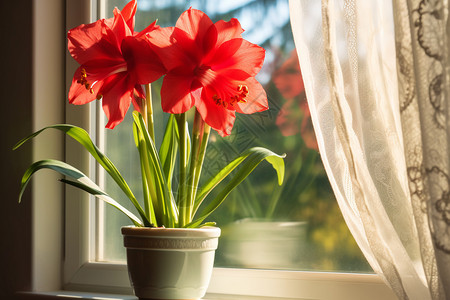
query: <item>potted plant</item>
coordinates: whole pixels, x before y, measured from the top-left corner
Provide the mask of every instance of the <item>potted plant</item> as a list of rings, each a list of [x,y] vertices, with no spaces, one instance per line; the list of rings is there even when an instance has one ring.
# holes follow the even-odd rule
[[[115,9],[113,18],[99,20],[93,23],[80,25],[68,32],[68,50],[80,66],[75,72],[68,96],[70,103],[78,105],[101,99],[103,109],[108,119],[107,128],[112,129],[121,123],[131,103],[134,107],[132,132],[140,159],[143,194],[137,197],[112,162],[94,143],[86,131],[76,125],[60,124],[46,127],[19,141],[14,149],[48,129],[60,130],[82,145],[113,179],[136,209],[137,214],[131,212],[110,196],[78,169],[62,161],[51,159],[37,161],[26,170],[22,179],[19,201],[32,175],[40,169],[52,169],[65,176],[61,181],[91,194],[116,208],[130,219],[132,226],[122,228],[131,282],[138,298],[169,299],[202,298],[208,284],[220,230],[214,223],[204,221],[252,171],[263,160],[268,161],[277,172],[279,185],[284,180],[284,158],[264,148],[256,147],[247,150],[199,186],[202,167],[211,128],[224,137],[231,133],[236,113],[250,114],[268,109],[266,93],[255,77],[262,65],[264,58],[264,49],[243,39],[240,23],[235,19],[213,23],[205,13],[191,8],[182,13],[174,27],[161,28],[154,22],[140,32],[134,31],[136,0],[132,0],[121,10]],[[150,83],[163,76],[161,107],[169,116],[159,150],[155,142]],[[212,199],[204,200],[220,184],[221,190]],[[192,131],[189,135],[188,114],[193,116]]]

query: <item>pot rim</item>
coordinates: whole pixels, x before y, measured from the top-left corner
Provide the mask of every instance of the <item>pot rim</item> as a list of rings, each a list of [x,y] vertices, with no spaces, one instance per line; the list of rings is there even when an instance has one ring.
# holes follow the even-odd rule
[[[141,237],[150,236],[156,236],[161,237],[165,236],[174,237],[201,237],[212,238],[219,237],[221,233],[220,227],[211,227],[207,226],[200,228],[176,228],[154,227],[137,227],[130,225],[132,226],[125,226],[121,228],[121,231],[124,236],[143,236]]]

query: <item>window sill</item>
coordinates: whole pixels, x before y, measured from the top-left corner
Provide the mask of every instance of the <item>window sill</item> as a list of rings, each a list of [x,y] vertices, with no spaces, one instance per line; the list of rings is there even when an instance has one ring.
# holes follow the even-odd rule
[[[58,299],[61,300],[74,299],[97,300],[137,300],[136,296],[126,295],[110,294],[96,293],[92,293],[73,291],[53,291],[49,292],[19,292],[17,295],[17,300],[54,300]]]
[[[233,270],[219,270],[211,282],[209,292],[202,300],[345,300],[356,299],[377,300],[381,299],[388,300],[397,300],[393,293],[382,281],[377,275],[347,274],[325,274],[301,272],[274,273],[279,277],[281,273],[285,278],[279,278],[271,276],[273,272],[246,270],[237,271]],[[93,292],[66,291],[38,292],[22,292],[18,294],[17,300],[65,300],[69,299],[102,300],[138,300],[134,295]],[[240,283],[244,277],[246,278],[245,284]],[[243,275],[253,275],[251,279]],[[232,295],[226,292],[232,290]],[[233,271],[233,275],[228,274]]]
[[[66,300],[70,299],[93,300],[138,300],[135,296],[129,295],[110,294],[96,293],[92,293],[69,291],[56,291],[52,292],[21,292],[17,294],[17,300]],[[259,296],[252,296],[230,295],[211,294],[200,300],[280,300],[280,298],[265,297]],[[288,298],[282,298],[285,300],[291,300]]]
[[[350,300],[354,299],[377,300],[381,299],[388,300],[397,300],[396,296],[377,274],[353,274],[281,271],[215,268],[212,276],[207,295],[203,300],[306,300]],[[78,277],[85,278],[84,282],[76,282],[66,286],[67,290],[50,292],[24,292],[19,294],[18,300],[75,299],[116,300],[137,300],[137,298],[131,295],[131,289],[128,279],[124,279],[126,283],[114,279],[126,277],[125,269],[127,265],[113,265],[92,263],[85,266],[101,273],[86,274],[81,272]],[[106,272],[116,285],[108,287],[104,287],[105,282],[91,282],[98,277],[107,277]],[[124,268],[124,276],[119,276],[112,271],[119,271]]]

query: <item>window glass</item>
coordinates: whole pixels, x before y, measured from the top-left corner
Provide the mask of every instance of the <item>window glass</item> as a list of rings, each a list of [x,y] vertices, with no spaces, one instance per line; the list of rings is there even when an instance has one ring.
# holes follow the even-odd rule
[[[208,14],[213,21],[237,17],[245,30],[244,37],[266,49],[266,59],[262,70],[257,78],[264,86],[268,96],[270,110],[252,115],[238,115],[231,135],[223,139],[213,131],[208,147],[202,177],[206,179],[247,148],[255,146],[265,147],[277,153],[287,153],[285,182],[281,187],[277,185],[275,173],[267,163],[262,163],[227,199],[218,211],[210,217],[223,231],[216,257],[216,266],[229,267],[330,271],[372,272],[344,223],[320,159],[308,109],[290,26],[288,0],[191,1],[171,0],[160,1],[148,0],[138,0],[138,11],[136,15],[136,30],[140,31],[157,18],[159,26],[173,26],[181,13],[191,6]],[[132,134],[130,112],[125,120],[113,130],[105,130],[105,151],[122,173],[137,196],[141,194],[139,161]],[[129,224],[129,220],[108,206],[101,211],[100,235],[103,246],[97,260],[120,261],[126,258],[119,227]],[[159,103],[159,91],[162,81],[152,84],[157,136],[161,137],[167,117],[162,113]],[[106,178],[104,190],[127,207],[126,199],[112,181]],[[122,8],[128,2],[124,0],[109,0],[105,7],[107,17],[111,17],[114,7]]]

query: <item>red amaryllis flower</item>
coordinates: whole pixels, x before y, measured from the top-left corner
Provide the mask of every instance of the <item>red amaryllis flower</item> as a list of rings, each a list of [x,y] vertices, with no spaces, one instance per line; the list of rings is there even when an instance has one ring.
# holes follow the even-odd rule
[[[158,29],[154,22],[141,32],[134,32],[134,19],[136,11],[136,0],[132,0],[121,11],[115,7],[113,18],[99,20],[93,23],[80,25],[68,32],[68,49],[72,56],[80,65],[74,75],[71,87],[69,91],[69,102],[78,105],[87,103],[95,99],[103,98],[102,107],[108,119],[106,127],[112,129],[122,121],[132,101],[136,110],[139,110],[139,104],[134,97],[145,98],[141,84],[146,84],[152,82],[162,76],[165,70],[158,57],[152,49],[150,44],[143,38],[145,34]]]
[[[305,91],[303,80],[300,68],[299,61],[296,50],[292,50],[289,58],[284,61],[280,68],[275,71],[273,75],[273,80],[276,86],[283,96],[285,98],[292,98],[299,95]]]
[[[276,86],[281,93],[287,100],[280,111],[275,122],[284,136],[291,136],[300,133],[307,147],[311,149],[318,150],[318,147],[314,131],[312,125],[311,116],[308,105],[297,53],[293,50],[290,56],[273,75],[273,80]]]
[[[164,79],[161,92],[162,107],[165,112],[177,114],[185,112],[195,105],[203,120],[221,135],[225,136],[230,134],[235,118],[235,112],[249,114],[265,110],[268,106],[266,93],[260,83],[254,78],[261,68],[264,60],[265,49],[253,44],[242,38],[241,34],[243,30],[237,19],[232,19],[228,22],[220,21],[213,23],[207,15],[201,11],[193,9],[187,9],[179,18],[175,27],[165,28],[158,32],[151,32],[146,35],[155,40],[154,44],[163,49],[164,57],[161,57],[168,71]]]

